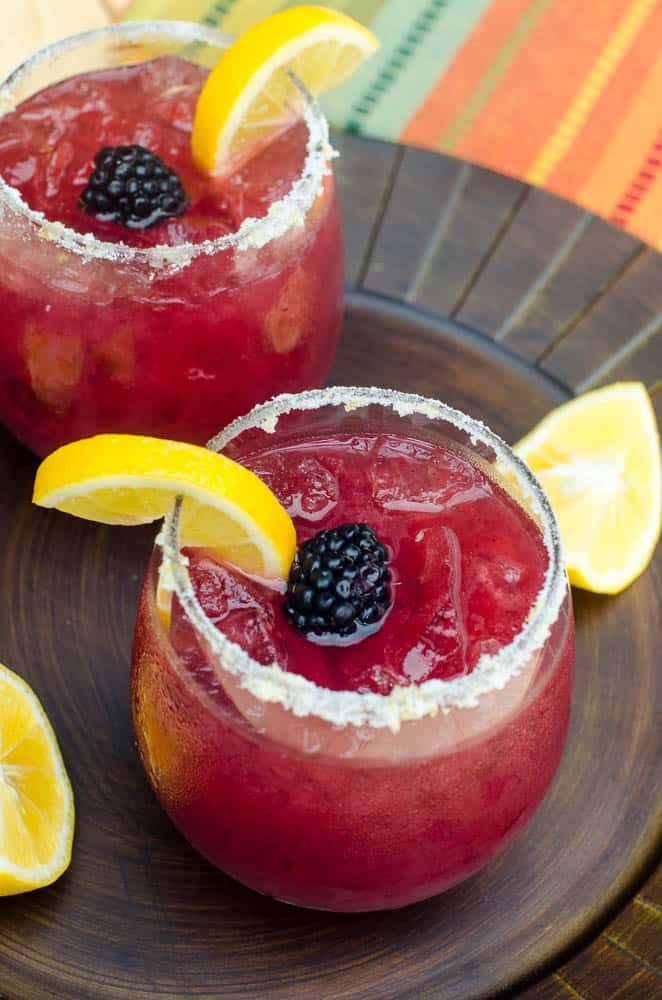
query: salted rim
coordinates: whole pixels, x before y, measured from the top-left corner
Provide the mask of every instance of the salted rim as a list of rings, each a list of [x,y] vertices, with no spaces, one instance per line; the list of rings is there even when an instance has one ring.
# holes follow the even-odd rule
[[[459,708],[474,708],[482,695],[504,688],[511,678],[517,676],[548,638],[567,590],[560,534],[549,500],[535,475],[501,438],[479,421],[434,399],[377,388],[334,387],[297,394],[283,394],[255,408],[247,415],[236,420],[208,443],[210,449],[219,451],[244,431],[256,427],[274,434],[280,417],[294,410],[311,410],[329,406],[343,406],[346,412],[372,405],[388,407],[401,416],[419,414],[433,420],[445,420],[467,433],[472,444],[485,444],[515,477],[534,513],[539,517],[549,561],[542,586],[523,627],[513,641],[493,655],[483,654],[470,675],[446,680],[434,679],[415,685],[394,688],[389,695],[328,690],[275,664],[266,666],[255,661],[244,650],[221,634],[208,619],[195,595],[188,571],[188,562],[179,549],[180,497],[166,518],[156,543],[162,547],[161,581],[176,593],[188,616],[215,655],[221,656],[224,669],[240,679],[240,686],[262,701],[279,704],[298,717],[313,715],[336,725],[386,727],[397,733],[402,722]]]
[[[322,180],[330,172],[329,161],[337,155],[329,143],[328,124],[317,102],[301,82],[295,79],[303,98],[303,116],[308,132],[306,155],[301,173],[285,196],[271,205],[266,215],[260,219],[247,217],[236,232],[199,243],[183,243],[174,247],[164,244],[147,248],[133,248],[121,242],[115,243],[99,240],[91,234],[81,234],[59,222],[49,221],[41,212],[31,209],[17,190],[0,176],[0,195],[17,214],[21,215],[35,226],[39,237],[51,241],[89,261],[93,259],[108,260],[117,263],[138,263],[168,274],[179,271],[201,254],[210,255],[233,247],[241,251],[260,248],[278,238],[295,226],[302,226],[309,210],[321,190]],[[0,84],[0,117],[17,106],[13,95],[17,85],[37,66],[81,45],[109,38],[122,42],[135,42],[159,36],[184,42],[202,42],[221,48],[227,47],[232,37],[218,30],[190,22],[164,20],[126,23],[79,33],[52,44],[38,51],[18,66]]]

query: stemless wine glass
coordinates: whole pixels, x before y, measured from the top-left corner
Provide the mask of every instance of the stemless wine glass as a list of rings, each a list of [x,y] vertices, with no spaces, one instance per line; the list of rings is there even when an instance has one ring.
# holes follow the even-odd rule
[[[145,579],[136,624],[132,678],[133,717],[139,749],[147,775],[165,810],[192,844],[222,870],[259,892],[306,907],[352,912],[397,907],[434,895],[472,874],[509,843],[533,815],[553,778],[564,746],[570,710],[574,647],[572,607],[554,514],[537,480],[511,449],[481,423],[436,401],[382,390],[336,388],[277,398],[230,425],[209,446],[236,460],[324,435],[374,433],[402,436],[457,449],[494,477],[538,524],[549,557],[543,585],[521,630],[507,646],[482,656],[470,674],[396,688],[388,695],[329,690],[274,665],[264,666],[224,636],[205,615],[192,586],[186,556],[179,551],[179,506],[166,519]],[[195,641],[184,655],[175,651],[162,598],[170,592]]]
[[[0,421],[35,452],[43,454],[65,442],[105,431],[142,433],[202,443],[229,420],[277,392],[296,391],[321,384],[333,358],[340,326],[343,280],[342,235],[330,161],[327,124],[316,103],[301,86],[301,110],[308,136],[301,172],[288,192],[261,219],[245,218],[237,232],[199,243],[135,248],[81,234],[31,209],[7,179],[0,179]],[[18,67],[0,86],[0,115],[7,114],[21,101],[59,81],[85,71],[127,66],[175,53],[199,66],[212,67],[230,41],[222,32],[195,24],[166,21],[124,24],[74,36],[42,50]],[[25,148],[26,161],[41,151]]]

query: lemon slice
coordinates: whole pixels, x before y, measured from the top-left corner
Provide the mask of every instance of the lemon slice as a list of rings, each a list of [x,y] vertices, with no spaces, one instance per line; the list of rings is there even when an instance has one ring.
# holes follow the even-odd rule
[[[575,585],[599,593],[617,593],[629,585],[648,565],[660,535],[662,516],[662,472],[659,435],[654,412],[646,388],[640,383],[617,383],[585,394],[555,409],[515,446],[515,450],[528,464],[539,478],[548,495],[559,522],[570,581]]]
[[[260,21],[239,37],[225,52],[209,76],[200,94],[195,112],[191,142],[194,162],[203,173],[217,174],[234,168],[254,149],[292,120],[301,97],[289,70],[316,96],[341,83],[378,47],[378,40],[370,31],[345,14],[322,7],[299,6],[284,10]]]
[[[152,522],[164,516],[178,495],[184,496],[181,514],[181,543],[185,545],[212,547],[224,558],[247,572],[270,577],[287,577],[296,547],[296,533],[291,519],[269,488],[249,470],[224,456],[202,447],[163,439],[123,434],[105,434],[67,444],[45,458],[37,470],[33,499],[39,506],[52,507],[85,519],[107,524],[135,525]]]
[[[35,694],[21,678],[0,663],[0,895],[11,895],[45,886],[56,880],[66,869],[70,863],[74,826],[74,804],[72,791],[53,730],[43,709]]]

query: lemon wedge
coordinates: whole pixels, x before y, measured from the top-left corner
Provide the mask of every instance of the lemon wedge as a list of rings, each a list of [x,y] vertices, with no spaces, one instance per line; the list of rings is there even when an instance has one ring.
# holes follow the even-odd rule
[[[239,37],[225,52],[210,74],[199,96],[195,112],[191,142],[194,162],[203,173],[219,174],[234,168],[268,138],[286,126],[294,116],[301,99],[291,72],[316,96],[341,83],[378,47],[378,40],[370,31],[347,15],[327,8],[314,6],[297,6],[279,12],[258,22]]]
[[[247,572],[270,577],[287,577],[296,547],[296,533],[291,519],[269,488],[246,468],[222,455],[198,446],[162,439],[126,434],[103,434],[64,445],[43,460],[37,471],[32,501],[41,506],[55,508],[78,517],[106,524],[135,525],[153,522],[165,515],[178,495],[183,496],[181,523],[181,545],[212,547],[225,559]]]
[[[52,884],[70,864],[74,825],[74,803],[72,791],[54,733],[42,706],[27,683],[0,663],[0,896],[11,895]]]
[[[546,491],[559,522],[570,583],[598,593],[619,593],[640,575],[649,563],[660,535],[662,519],[662,468],[659,435],[655,415],[647,392],[642,383],[615,383],[585,394],[555,409],[515,446],[515,450],[537,475]]]

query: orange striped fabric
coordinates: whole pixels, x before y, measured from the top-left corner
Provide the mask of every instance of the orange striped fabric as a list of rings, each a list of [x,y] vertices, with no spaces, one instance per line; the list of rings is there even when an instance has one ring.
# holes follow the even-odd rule
[[[379,138],[390,139],[444,151],[547,188],[582,205],[651,244],[662,249],[662,98],[662,0],[453,0],[326,0],[327,4],[345,11],[370,25],[382,40],[382,49],[340,92],[330,95],[325,106],[335,126]],[[204,23],[241,31],[260,16],[260,0],[131,0],[128,17],[196,17]],[[264,13],[293,5],[297,0],[265,0]]]
[[[577,4],[561,0],[493,0],[469,37],[399,135],[403,141],[444,150],[547,188],[582,205],[662,250],[662,50],[662,4],[657,0],[615,0]]]

